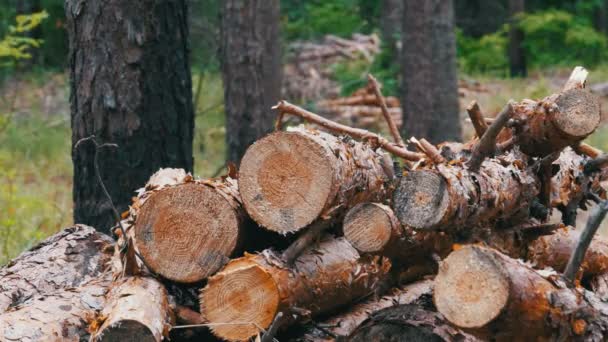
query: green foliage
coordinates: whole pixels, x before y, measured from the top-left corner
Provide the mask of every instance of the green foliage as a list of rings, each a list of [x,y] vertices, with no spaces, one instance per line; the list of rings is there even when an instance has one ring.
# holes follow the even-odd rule
[[[0,63],[4,63],[6,65],[11,65],[17,60],[31,58],[31,49],[40,47],[42,40],[31,38],[24,35],[26,33],[32,30],[40,25],[42,21],[48,17],[48,13],[45,11],[44,11],[27,15],[18,15],[15,19],[16,24],[8,27],[8,32],[0,42]]]
[[[466,36],[459,30],[456,31],[457,42],[458,62],[460,70],[470,74],[477,73],[482,73],[502,76],[506,75],[508,68],[507,47],[508,45],[507,28],[506,24],[502,29],[494,33],[485,35],[478,39]]]

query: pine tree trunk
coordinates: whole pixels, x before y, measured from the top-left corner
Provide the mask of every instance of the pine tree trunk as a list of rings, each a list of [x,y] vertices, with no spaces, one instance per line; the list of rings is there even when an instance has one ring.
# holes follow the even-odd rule
[[[224,98],[226,113],[226,127],[227,159],[238,164],[248,146],[256,140],[271,131],[275,117],[270,108],[280,99],[282,75],[280,33],[279,29],[280,17],[280,6],[278,0],[225,0],[222,6],[221,41],[220,59],[224,86]]]
[[[282,312],[284,316],[283,326],[287,326],[291,323],[313,317],[365,297],[379,290],[389,276],[390,263],[387,259],[379,257],[362,257],[345,239],[328,237],[317,245],[306,250],[294,263],[291,267],[285,264],[275,252],[268,250],[256,255],[247,254],[245,257],[233,260],[221,271],[209,279],[207,286],[201,291],[201,314],[210,323],[252,322],[256,324],[231,325],[211,325],[212,330],[216,336],[230,341],[245,340],[259,333],[259,328],[267,329],[278,313]]]
[[[111,258],[113,241],[107,236],[97,233],[93,228],[81,225],[77,225],[66,229],[48,238],[13,260],[7,265],[0,269],[0,314],[12,308],[18,307],[33,297],[49,295],[64,289],[80,286],[102,276]]]
[[[402,93],[403,123],[402,130],[404,135],[425,138],[434,143],[448,140],[461,141],[461,136],[457,82],[456,49],[454,26],[454,17],[452,0],[427,1],[405,0],[404,7],[402,42]]]
[[[384,45],[390,52],[393,57],[396,58],[395,61],[399,60],[397,55],[398,53],[397,42],[399,41],[401,34],[403,11],[403,1],[399,0],[381,0],[381,11],[380,28],[382,36],[382,41]]]
[[[510,25],[509,32],[509,64],[511,77],[526,77],[527,75],[526,59],[525,52],[523,45],[524,35],[523,31],[517,27],[518,24],[517,15],[525,12],[525,0],[509,0]]]
[[[192,145],[194,121],[189,60],[187,14],[187,0],[104,1],[106,2],[65,0],[65,8],[70,44],[69,60],[71,88],[72,145],[93,134],[100,143],[115,143],[119,147],[103,149],[97,153],[101,176],[120,213],[126,210],[136,189],[146,182],[152,173],[162,167],[179,167],[192,171]],[[94,163],[95,149],[92,143],[84,143],[73,150],[74,176],[74,222],[89,224],[106,233],[115,222],[110,205],[95,176]]]
[[[392,161],[388,155],[365,144],[303,127],[297,127],[285,132],[276,132],[256,142],[247,152],[242,161],[239,176],[239,185],[244,206],[251,217],[260,225],[270,230],[282,233],[295,232],[307,226],[319,218],[331,219],[340,217],[350,207],[364,201],[381,201],[388,196],[390,182],[393,178]]]

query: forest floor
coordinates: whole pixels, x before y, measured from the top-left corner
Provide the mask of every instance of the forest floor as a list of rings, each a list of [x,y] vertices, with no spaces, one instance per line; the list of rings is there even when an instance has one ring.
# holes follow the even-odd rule
[[[61,73],[40,73],[26,75],[6,82],[0,89],[0,266],[33,244],[72,223],[72,170],[70,145],[71,139],[69,115],[69,86],[66,75]],[[193,77],[196,111],[196,123],[194,148],[195,174],[202,177],[214,175],[223,164],[224,146],[223,92],[220,77],[216,74],[198,74]],[[569,73],[570,69],[556,69],[548,71],[535,72],[525,79],[501,79],[483,76],[461,76],[461,113],[469,102],[476,99],[486,115],[491,116],[498,112],[509,99],[540,98],[560,88]],[[592,145],[608,151],[608,125],[604,125],[588,140]],[[589,84],[608,81],[608,66],[590,72]],[[467,139],[473,133],[469,123],[463,122],[464,135]],[[608,98],[604,98],[602,108],[608,108]],[[608,225],[602,229],[604,234],[608,234]],[[579,215],[583,223],[586,215]]]

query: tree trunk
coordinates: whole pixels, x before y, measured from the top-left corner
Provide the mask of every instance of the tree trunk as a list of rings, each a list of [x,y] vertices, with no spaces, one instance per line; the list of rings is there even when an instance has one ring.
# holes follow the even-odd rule
[[[216,336],[230,341],[245,340],[259,333],[261,328],[267,329],[278,313],[282,312],[284,316],[283,326],[297,321],[316,316],[370,295],[379,289],[389,277],[390,263],[387,259],[378,257],[362,257],[345,239],[327,237],[316,246],[308,249],[297,259],[292,267],[287,266],[274,251],[268,250],[256,255],[249,254],[242,258],[231,261],[222,271],[210,278],[208,283],[201,293],[201,313],[209,323],[254,322],[247,325],[212,325],[211,328]]]
[[[400,180],[393,197],[393,208],[398,219],[405,225],[415,229],[430,230],[444,229],[454,231],[466,227],[467,229],[490,224],[494,224],[501,220],[515,222],[519,219],[527,218],[530,204],[539,192],[540,182],[532,170],[528,168],[526,155],[513,151],[499,157],[485,160],[478,172],[469,171],[465,164],[453,163],[437,164],[435,168],[410,172]]]
[[[220,60],[224,85],[224,95],[226,115],[226,127],[227,159],[238,164],[249,145],[272,130],[274,118],[271,108],[280,98],[282,75],[280,32],[280,9],[279,0],[228,0],[223,2],[222,12]]]
[[[92,332],[91,341],[122,341],[159,342],[165,340],[174,321],[173,313],[170,308],[165,288],[159,282],[152,278],[142,277],[128,277],[114,283],[107,299],[105,306],[99,315],[97,321],[99,327]]]
[[[461,136],[457,82],[456,47],[454,28],[454,17],[452,0],[429,1],[406,0],[404,4],[402,52],[402,95],[403,121],[402,131],[404,135],[425,138],[434,143],[448,140],[461,141]]]
[[[380,201],[388,195],[389,183],[392,179],[392,162],[389,156],[383,152],[372,149],[369,145],[338,137],[322,132],[301,127],[296,127],[287,132],[276,132],[256,142],[247,152],[242,160],[239,178],[240,191],[245,208],[251,217],[262,226],[270,230],[282,233],[294,232],[307,226],[318,218],[338,218],[350,207],[363,201]]]
[[[90,321],[97,311],[101,310],[105,302],[105,295],[111,282],[111,274],[107,272],[80,287],[60,289],[54,292],[45,294],[35,294],[9,311],[0,315],[0,341],[25,341],[30,342],[67,341],[72,342],[87,341],[89,336],[88,330]]]
[[[477,246],[466,246],[452,253],[441,264],[435,283],[434,301],[439,312],[455,325],[463,328],[476,329],[498,332],[495,336],[496,340],[573,340],[598,341],[603,340],[603,334],[608,326],[608,318],[605,314],[606,304],[600,302],[590,293],[569,288],[555,280],[548,280],[522,263],[493,250]]]
[[[375,312],[352,333],[347,340],[354,342],[380,341],[403,342],[419,341],[440,342],[460,341],[467,342],[482,341],[475,337],[464,332],[459,329],[452,326],[439,314],[423,304],[406,304],[404,305],[395,305]]]
[[[65,0],[65,9],[70,40],[70,57],[72,140],[73,147],[83,138],[94,135],[99,143],[116,143],[118,147],[100,150],[98,157],[101,176],[119,212],[126,210],[135,189],[144,184],[150,175],[161,167],[180,167],[192,171],[192,146],[194,119],[192,100],[188,42],[187,5],[185,0],[167,1],[87,1]],[[74,177],[74,222],[89,224],[106,233],[115,222],[110,204],[96,178],[94,166],[95,148],[92,143],[84,143],[73,149]]]
[[[524,47],[523,48],[524,35],[523,31],[518,26],[518,21],[516,16],[525,12],[525,0],[509,0],[510,27],[509,30],[509,64],[511,77],[526,77],[527,75],[526,59]]]
[[[77,287],[101,276],[111,258],[113,241],[107,236],[97,233],[93,228],[81,225],[77,225],[66,229],[48,238],[13,260],[7,265],[0,269],[0,314],[12,308],[18,307],[33,297],[38,296],[42,297],[67,288]]]
[[[384,45],[390,52],[392,56],[396,58],[398,53],[397,43],[400,39],[401,34],[403,11],[404,10],[403,1],[399,0],[381,0],[381,11],[380,28],[382,36],[382,41]]]

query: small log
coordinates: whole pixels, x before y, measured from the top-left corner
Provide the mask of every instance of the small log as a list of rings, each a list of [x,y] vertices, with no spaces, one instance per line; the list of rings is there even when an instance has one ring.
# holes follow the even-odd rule
[[[435,169],[427,169],[409,172],[401,178],[393,195],[393,209],[400,222],[415,229],[432,230],[442,229],[455,230],[465,227],[471,228],[500,220],[515,219],[515,214],[528,209],[531,202],[540,190],[540,183],[533,171],[526,167],[527,158],[515,150],[496,158],[486,159],[478,172],[471,172],[461,163],[438,164]]]
[[[107,272],[99,275],[97,279],[92,279],[78,287],[72,288],[68,287],[44,294],[34,294],[13,307],[7,312],[0,314],[0,341],[44,342],[49,341],[87,341],[90,335],[88,329],[98,323],[94,319],[95,313],[103,308],[105,301],[105,296],[111,281],[111,273]]]
[[[387,196],[391,177],[386,170],[392,170],[392,163],[386,154],[375,150],[368,145],[322,132],[301,127],[297,127],[287,132],[275,132],[256,142],[247,151],[241,162],[239,178],[240,190],[244,206],[251,217],[260,225],[272,231],[283,233],[295,232],[305,227],[318,218],[328,219],[339,216],[349,207],[361,202],[379,200]]]
[[[210,180],[194,180],[190,177],[185,177],[177,182],[164,182],[165,186],[154,188],[137,200],[134,206],[136,212],[132,214],[134,222],[133,235],[136,247],[147,266],[152,272],[176,282],[189,283],[201,281],[214,273],[226,263],[241,247],[244,239],[246,220],[244,211],[241,206],[236,180],[229,178]],[[158,183],[154,178],[150,180]]]
[[[362,257],[345,239],[328,237],[302,254],[295,262],[293,267],[288,267],[274,251],[268,249],[257,255],[248,254],[227,264],[225,268],[210,278],[207,285],[201,292],[201,312],[216,336],[229,341],[239,341],[248,339],[270,326],[278,312],[283,312],[285,319],[282,323],[285,327],[296,321],[309,318],[353,302],[374,293],[389,276],[390,263],[387,259],[378,257]]]
[[[110,292],[105,306],[98,317],[100,326],[92,332],[91,341],[118,341],[159,342],[168,336],[169,330],[174,321],[173,313],[170,308],[166,291],[162,285],[153,278],[145,277],[129,277],[120,280],[114,284]]]
[[[483,341],[449,324],[441,315],[422,304],[406,304],[404,305],[395,305],[384,309],[374,313],[353,332],[346,340],[354,342],[383,341],[405,342],[416,341],[442,342],[459,341],[466,342]]]
[[[551,281],[519,261],[510,258],[494,250],[478,246],[466,246],[452,253],[441,263],[438,274],[435,279],[434,301],[438,310],[442,314],[452,323],[459,327],[497,332],[494,339],[501,340],[603,340],[608,323],[604,305],[597,302],[592,294],[569,288],[557,281]]]
[[[77,287],[101,276],[104,270],[108,268],[112,253],[112,239],[90,227],[82,225],[74,225],[48,238],[11,261],[9,264],[0,269],[0,314],[10,308],[18,306],[31,297],[50,294],[62,289]]]

